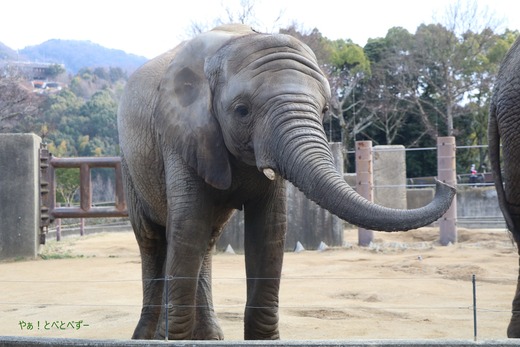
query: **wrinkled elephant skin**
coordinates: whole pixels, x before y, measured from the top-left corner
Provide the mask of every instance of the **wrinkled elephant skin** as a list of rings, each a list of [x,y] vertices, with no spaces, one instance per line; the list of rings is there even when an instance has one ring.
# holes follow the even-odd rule
[[[499,203],[507,225],[518,247],[520,240],[520,129],[520,39],[517,39],[507,54],[502,63],[497,76],[490,107],[488,134],[490,161]],[[508,337],[515,338],[520,338],[520,272],[519,274],[516,292],[512,306],[512,317],[507,332]]]
[[[291,36],[260,34],[243,25],[227,25],[199,35],[143,65],[128,81],[118,112],[118,125],[126,192],[130,217],[142,257],[143,307],[133,338],[140,339],[163,338],[167,334],[170,339],[223,339],[212,303],[211,272],[211,249],[234,210],[243,208],[245,215],[245,249],[247,284],[247,301],[244,316],[244,339],[279,339],[278,320],[278,297],[286,228],[286,201],[285,180],[289,180],[315,202],[348,222],[370,229],[387,231],[406,230],[429,224],[438,219],[450,206],[454,193],[451,187],[438,182],[436,197],[428,206],[414,210],[394,210],[375,205],[360,197],[336,171],[321,122],[330,97],[330,89],[312,51],[305,45]],[[167,312],[168,330],[163,305],[165,296],[171,305]],[[165,294],[164,276],[171,278]]]

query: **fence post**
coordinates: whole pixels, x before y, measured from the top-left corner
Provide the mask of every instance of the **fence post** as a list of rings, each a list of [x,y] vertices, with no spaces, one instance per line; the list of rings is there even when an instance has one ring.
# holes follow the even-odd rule
[[[57,218],[55,221],[56,227],[56,241],[61,241],[61,218]]]
[[[447,137],[438,137],[437,142],[438,179],[443,182],[456,187],[456,148],[455,139],[452,135]],[[457,241],[456,219],[457,207],[456,199],[454,199],[451,206],[439,221],[440,233],[440,243],[444,246]]]
[[[80,236],[84,236],[85,232],[85,220],[84,218],[80,218]]]
[[[40,223],[40,166],[39,151],[41,140],[38,136],[31,134],[0,134],[0,260],[21,257],[27,257],[36,258],[39,247]]]
[[[372,158],[372,141],[356,141],[356,189],[357,193],[369,201],[373,201],[373,181]],[[373,240],[373,231],[359,227],[358,230],[358,244],[361,246],[368,246]]]

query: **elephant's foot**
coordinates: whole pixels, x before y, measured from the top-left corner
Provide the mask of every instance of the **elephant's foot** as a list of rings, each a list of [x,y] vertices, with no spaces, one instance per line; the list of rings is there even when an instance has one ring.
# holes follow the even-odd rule
[[[192,339],[195,340],[223,340],[224,336],[223,332],[219,324],[215,313],[213,310],[203,309],[199,308],[196,313],[196,319],[195,326],[193,330]]]
[[[508,338],[520,338],[520,314],[518,313],[513,313],[513,314],[507,329],[507,334]]]
[[[244,340],[280,340],[280,335],[278,327],[278,307],[268,308],[257,308],[258,304],[251,307],[246,307],[244,318]]]
[[[132,339],[145,340],[152,339],[156,330],[157,320],[157,314],[153,312],[149,313],[145,312],[141,316],[132,336]]]
[[[255,331],[257,332],[246,331],[244,335],[244,339],[247,340],[278,340],[280,339],[280,335],[278,330],[274,331],[268,332],[263,332]]]
[[[195,340],[223,340],[224,336],[223,332],[219,325],[215,322],[210,322],[212,323],[201,325],[203,324],[198,324],[195,328],[193,332],[192,339]]]

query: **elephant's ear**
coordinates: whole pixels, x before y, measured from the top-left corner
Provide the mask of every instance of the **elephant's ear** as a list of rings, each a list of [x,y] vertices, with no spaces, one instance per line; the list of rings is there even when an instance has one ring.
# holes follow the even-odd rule
[[[209,82],[204,73],[205,60],[210,57],[221,47],[233,38],[245,34],[241,31],[215,30],[198,36],[182,45],[171,62],[163,77],[159,87],[157,105],[155,116],[156,124],[162,142],[171,147],[209,184],[219,189],[226,189],[230,187],[232,178],[228,152],[225,146],[219,123],[212,113],[212,97]]]

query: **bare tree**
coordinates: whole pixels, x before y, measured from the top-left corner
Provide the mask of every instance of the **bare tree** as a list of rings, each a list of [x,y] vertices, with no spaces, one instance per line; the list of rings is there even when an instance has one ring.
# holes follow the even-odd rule
[[[261,0],[239,0],[234,6],[230,6],[227,0],[226,5],[222,2],[223,13],[219,14],[211,21],[206,23],[196,22],[192,21],[191,25],[187,30],[186,35],[188,38],[193,37],[212,28],[223,24],[234,23],[238,23],[250,25],[259,31],[272,32],[277,28],[280,21],[283,16],[284,11],[280,10],[275,16],[276,17],[270,19],[270,23],[265,23],[260,21],[256,11],[258,7],[262,3]]]
[[[25,117],[31,117],[37,114],[42,102],[42,97],[39,95],[34,93],[31,84],[19,75],[7,72],[4,70],[3,76],[0,76],[0,132],[6,132],[12,130]]]

